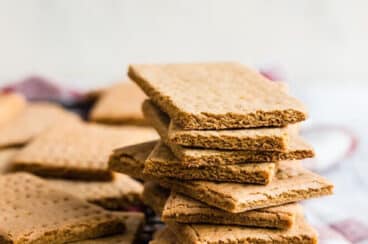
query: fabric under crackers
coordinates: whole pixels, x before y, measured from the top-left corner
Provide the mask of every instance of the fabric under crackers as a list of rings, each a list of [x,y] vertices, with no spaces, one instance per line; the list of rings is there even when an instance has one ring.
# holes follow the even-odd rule
[[[55,189],[49,186],[46,182],[35,176],[25,173],[17,173],[0,176],[0,207],[2,211],[0,218],[0,243],[62,243],[88,239],[118,233],[124,228],[124,223],[115,215],[101,208],[88,203],[64,192]]]
[[[135,243],[136,238],[144,223],[144,213],[124,212],[122,213],[117,213],[118,216],[124,221],[126,228],[126,229],[123,233],[115,235],[93,239],[83,241],[73,242],[73,244],[131,244]]]
[[[20,95],[13,93],[9,94],[0,94],[0,127],[1,127],[7,124],[18,116],[25,108],[27,103],[24,97]]]
[[[176,236],[179,243],[188,244],[218,244],[222,243],[235,244],[242,243],[257,244],[261,243],[268,244],[317,244],[317,233],[305,220],[303,216],[298,216],[294,226],[286,230],[282,230],[262,228],[256,228],[236,226],[220,225],[201,225],[187,224],[169,223],[169,229],[178,236]]]
[[[145,93],[183,129],[214,129],[247,128],[275,126],[280,127],[305,120],[307,116],[304,105],[297,99],[287,94],[283,88],[269,84],[272,82],[254,70],[240,64],[230,63],[162,64],[145,64],[129,65],[128,76],[139,85]]]
[[[169,177],[184,180],[204,180],[222,182],[233,182],[255,184],[268,184],[272,179],[276,170],[276,163],[252,163],[229,165],[216,165],[196,167],[189,167],[181,163],[180,160],[175,157],[168,147],[161,142],[159,142],[145,161],[143,173],[146,175],[159,178],[162,177]]]
[[[210,224],[233,225],[268,228],[286,229],[290,228],[294,224],[296,215],[303,212],[301,206],[295,203],[287,204],[279,206],[262,209],[247,211],[239,213],[232,213],[215,208],[173,191],[166,202],[162,215],[162,220],[165,222],[173,222],[193,224]]]
[[[283,160],[297,160],[314,157],[314,152],[310,145],[309,145],[296,133],[291,133],[288,147],[286,152],[272,151],[246,151],[236,150],[232,151],[228,150],[201,149],[184,147],[170,143],[167,137],[168,131],[168,127],[170,123],[170,118],[163,112],[157,109],[148,102],[143,102],[143,112],[145,116],[151,123],[167,146],[169,146],[172,152],[180,159],[182,163],[192,167],[204,165],[240,164],[250,162],[277,162]]]
[[[38,102],[36,103],[31,103],[10,123],[0,128],[0,148],[13,147],[18,146],[22,146],[28,143],[37,136],[49,128],[59,123],[65,123],[72,120],[79,120],[79,117],[75,114],[67,111],[63,109],[57,105],[45,102]]]
[[[252,185],[233,183],[222,183],[206,181],[182,181],[171,179],[160,179],[163,186],[166,186],[180,193],[184,194],[207,204],[230,212],[237,213],[262,208],[275,206],[321,196],[329,195],[333,193],[333,184],[322,177],[309,171],[298,164],[287,162],[280,162],[278,171],[270,184],[266,185]]]
[[[90,115],[90,120],[103,123],[110,124],[121,124],[142,125],[146,125],[150,124],[144,119],[141,109],[141,105],[146,97],[144,93],[135,84],[128,80],[128,81],[123,82],[116,84],[104,91],[93,108]]]
[[[139,182],[126,175],[115,173],[112,181],[100,182],[88,181],[62,180],[48,179],[47,182],[53,187],[69,193],[84,200],[110,210],[124,210],[130,207],[140,205],[142,204],[141,197],[143,190],[143,185]]]
[[[141,180],[146,180],[148,177],[143,174],[144,162],[147,158],[157,143],[157,141],[150,141],[125,147],[119,148],[114,150],[109,159],[109,168],[114,171],[126,174],[134,178]]]
[[[17,154],[13,161],[14,168],[17,170],[30,172],[42,176],[47,177],[66,178],[82,180],[111,180],[112,176],[111,172],[108,168],[108,161],[110,153],[116,148],[122,146],[141,142],[157,138],[156,132],[151,128],[128,126],[114,127],[76,122],[55,126],[38,137],[34,140]]]

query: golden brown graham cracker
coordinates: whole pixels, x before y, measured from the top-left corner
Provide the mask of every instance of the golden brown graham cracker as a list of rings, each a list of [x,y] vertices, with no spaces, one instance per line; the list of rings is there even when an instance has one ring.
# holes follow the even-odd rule
[[[164,177],[169,177],[184,180],[204,180],[222,182],[232,182],[256,184],[267,184],[271,181],[276,169],[276,163],[252,163],[229,165],[217,165],[194,167],[190,167],[183,165],[179,159],[175,157],[168,147],[161,142],[158,142],[152,152],[148,157],[145,162],[143,173],[146,175],[159,178]]]
[[[283,160],[298,160],[306,158],[310,158],[314,156],[314,152],[310,145],[307,144],[296,132],[297,127],[293,127],[293,133],[290,133],[290,137],[288,146],[285,152],[273,151],[226,150],[204,149],[192,148],[184,147],[170,143],[167,137],[168,133],[168,128],[170,123],[170,119],[166,114],[152,106],[149,102],[144,102],[143,107],[143,112],[145,116],[152,124],[164,142],[169,146],[171,150],[181,161],[184,164],[192,166],[209,165],[232,164],[237,164],[249,162],[275,162]]]
[[[129,207],[138,205],[142,203],[141,198],[143,190],[143,185],[139,182],[126,175],[115,173],[113,181],[100,182],[96,181],[82,181],[70,180],[48,179],[47,182],[53,187],[69,193],[84,200],[110,210],[123,210],[129,208]]]
[[[14,119],[11,122],[0,128],[0,148],[19,146],[23,146],[44,131],[54,125],[60,123],[65,123],[70,120],[79,120],[78,116],[61,108],[60,106],[49,103],[43,102],[38,102],[36,103],[31,103]]]
[[[207,204],[230,212],[237,213],[251,210],[279,205],[332,194],[333,190],[333,185],[322,177],[305,169],[299,164],[287,162],[280,162],[278,170],[271,183],[267,185],[256,185],[232,183],[222,183],[206,181],[181,181],[173,179],[160,179],[162,184],[180,193],[184,194]]]
[[[4,126],[18,116],[25,108],[27,104],[27,103],[24,97],[20,95],[14,93],[6,94],[1,94],[0,92],[0,127]]]
[[[141,105],[146,97],[144,93],[140,90],[138,86],[128,80],[123,82],[116,84],[109,88],[104,91],[92,109],[90,116],[90,120],[103,123],[112,124],[121,124],[144,125],[148,125],[148,122],[144,118],[141,109]]]
[[[110,170],[111,170],[129,175],[134,178],[142,180],[146,180],[147,178],[143,173],[144,165],[145,161],[157,143],[157,141],[150,141],[133,145],[116,149],[113,152],[110,156],[109,161],[109,166]]]
[[[293,131],[295,126],[291,126],[280,128],[259,128],[251,129],[205,130],[184,130],[174,123],[170,121],[167,134],[167,138],[170,143],[188,147],[193,147],[213,149],[251,150],[266,151],[283,151],[287,149],[287,144],[289,140],[289,134]],[[154,110],[152,113],[160,114],[160,109],[149,100],[145,100],[143,106],[144,110]]]
[[[0,176],[0,207],[2,211],[0,218],[0,243],[61,243],[89,239],[120,232],[124,227],[124,223],[115,215],[101,208],[85,202],[71,195],[55,189],[51,187],[44,181],[35,176],[25,173],[17,173]]]
[[[209,225],[187,224],[169,223],[169,228],[176,236],[179,243],[188,244],[218,244],[222,243],[235,244],[242,243],[257,244],[261,243],[268,244],[317,244],[317,233],[306,221],[303,216],[298,216],[295,224],[289,229],[285,230],[237,226],[221,225]]]
[[[179,243],[174,233],[166,227],[164,227],[164,228],[158,231],[154,234],[153,240],[148,243],[150,244],[175,244]]]
[[[55,126],[38,137],[34,140],[17,154],[13,161],[14,168],[17,170],[28,171],[44,177],[52,177],[76,179],[81,180],[107,180],[112,178],[111,172],[108,168],[108,159],[110,154],[115,148],[157,138],[157,134],[153,129],[149,128],[129,126],[114,127],[78,122],[74,122],[66,124]]]
[[[288,229],[294,224],[296,215],[302,212],[301,206],[295,203],[287,204],[279,206],[242,212],[240,213],[233,213],[225,211],[212,207],[186,196],[173,191],[166,202],[162,215],[162,220],[165,222],[171,222],[199,224],[210,224],[233,225],[250,226],[267,228]]]
[[[221,63],[153,64],[145,64],[129,65],[128,76],[139,85],[145,93],[183,129],[218,129],[264,127],[269,126],[283,126],[305,120],[307,116],[303,104],[295,98],[287,94],[284,89],[274,85],[270,85],[271,81],[260,74],[256,71],[238,63],[225,62]]]
[[[156,214],[157,215],[161,216],[162,213],[166,202],[168,198],[170,195],[170,190],[162,187],[157,183],[153,181],[148,181],[144,183],[144,189],[142,197],[143,197],[143,202],[148,206],[152,208]]]
[[[131,244],[135,243],[137,235],[141,229],[144,223],[144,215],[143,213],[133,212],[121,212],[115,214],[125,223],[126,229],[125,231],[122,231],[122,233],[110,236],[87,240],[75,242],[72,243],[75,244]]]

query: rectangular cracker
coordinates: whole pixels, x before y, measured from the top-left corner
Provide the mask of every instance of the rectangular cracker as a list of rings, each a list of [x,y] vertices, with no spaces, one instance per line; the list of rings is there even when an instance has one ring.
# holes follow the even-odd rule
[[[27,103],[24,97],[15,93],[12,93],[8,94],[0,94],[0,127],[1,127],[7,124],[18,116],[25,108]]]
[[[144,125],[148,125],[148,122],[144,118],[141,109],[141,105],[146,97],[144,93],[140,90],[138,86],[128,80],[123,82],[116,84],[109,88],[104,91],[92,109],[90,115],[90,120],[92,121],[109,124],[121,124]]]
[[[110,156],[109,161],[109,166],[110,170],[111,170],[129,175],[134,178],[142,180],[146,180],[147,178],[143,173],[144,165],[145,161],[157,143],[157,141],[150,141],[133,145],[116,149],[113,152]]]
[[[139,85],[147,95],[183,129],[213,129],[248,128],[274,126],[280,127],[305,120],[307,116],[305,108],[301,102],[288,94],[281,87],[272,85],[270,81],[256,71],[240,64],[239,63],[227,63],[157,64],[129,65],[128,76]]]
[[[31,140],[50,127],[60,122],[64,123],[70,120],[79,120],[79,117],[75,114],[67,111],[61,108],[60,106],[45,102],[38,102],[36,103],[31,103],[10,123],[0,128],[0,148],[13,147],[18,146],[22,146],[31,141]]]
[[[6,174],[12,170],[12,160],[16,154],[17,152],[18,154],[19,149],[11,148],[7,149],[4,149],[0,150],[0,175]]]
[[[145,217],[143,213],[133,212],[121,212],[116,214],[125,224],[126,230],[119,234],[114,235],[110,236],[87,240],[75,242],[72,244],[120,244],[118,243],[125,244],[133,244],[136,240],[140,230],[141,230],[145,221]]]
[[[157,215],[161,216],[166,202],[170,195],[170,190],[167,189],[162,187],[158,184],[152,181],[148,181],[144,183],[144,189],[142,197],[145,204],[153,209],[156,214]]]
[[[165,222],[172,222],[198,224],[210,224],[233,225],[249,226],[267,228],[288,229],[294,224],[296,215],[302,212],[301,206],[295,203],[287,204],[279,206],[255,210],[247,211],[239,213],[232,213],[215,208],[209,206],[186,196],[175,192],[171,192],[170,196],[166,202],[162,215],[162,220]]]
[[[171,121],[168,128],[167,137],[168,141],[172,144],[175,144],[187,147],[194,147],[212,149],[248,150],[269,151],[286,151],[289,139],[289,135],[294,129],[295,125],[279,128],[260,128],[217,130],[185,130],[180,127]],[[159,108],[153,104],[151,100],[148,99],[144,101],[142,108],[145,110],[153,110],[153,113],[159,114],[160,112]]]
[[[115,148],[157,138],[156,132],[151,128],[128,126],[114,127],[76,122],[56,126],[45,132],[34,140],[17,154],[13,161],[14,168],[18,170],[30,172],[41,176],[50,177],[66,178],[82,180],[110,180],[112,176],[108,168],[108,159],[110,154]]]
[[[208,225],[186,224],[170,223],[169,227],[176,236],[179,243],[192,244],[205,244],[236,243],[259,244],[257,243],[272,244],[276,243],[281,244],[316,244],[318,240],[317,233],[306,221],[303,216],[298,216],[295,224],[290,229],[284,230],[248,227],[221,225]]]
[[[313,173],[299,165],[295,163],[287,162],[280,162],[278,170],[271,183],[267,185],[255,185],[232,183],[222,183],[206,181],[182,181],[171,179],[160,179],[162,184],[178,192],[186,195],[212,206],[217,207],[226,211],[234,213],[238,213],[255,209],[275,206],[321,196],[333,194],[333,184],[318,175]]]
[[[153,240],[148,243],[150,244],[175,244],[179,243],[174,233],[166,227],[164,227],[164,228],[155,233],[154,236]]]
[[[24,173],[17,173],[0,176],[0,207],[2,211],[0,218],[0,243],[62,243],[83,240],[121,232],[124,227],[124,223],[115,215],[101,208],[85,202],[69,194],[55,189],[51,187],[44,181],[35,176]]]
[[[188,167],[187,165],[183,165],[180,160],[176,158],[167,146],[165,146],[160,140],[145,162],[143,173],[146,175],[158,178],[167,177],[184,180],[204,180],[222,182],[233,182],[255,184],[267,184],[271,181],[276,169],[275,163],[252,163],[229,165],[217,165],[194,167]]]
[[[142,204],[141,197],[143,190],[143,185],[139,182],[126,175],[115,173],[112,181],[101,182],[68,180],[50,179],[47,180],[50,186],[69,193],[84,200],[110,210],[124,210],[130,207],[140,205]]]

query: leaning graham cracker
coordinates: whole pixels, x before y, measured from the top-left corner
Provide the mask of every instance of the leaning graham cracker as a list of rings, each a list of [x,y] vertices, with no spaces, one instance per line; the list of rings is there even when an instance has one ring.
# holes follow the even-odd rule
[[[0,176],[0,208],[2,209],[0,219],[0,243],[61,243],[89,239],[120,232],[124,227],[123,222],[115,215],[110,212],[81,200],[71,195],[55,189],[51,187],[44,181],[35,176],[24,173],[17,173]]]
[[[71,120],[79,120],[78,116],[61,108],[60,106],[45,102],[38,102],[36,103],[31,103],[14,119],[6,125],[0,128],[0,148],[10,147],[17,146],[23,146],[44,131],[50,127],[58,123],[65,123]]]
[[[114,180],[104,182],[92,181],[88,182],[84,181],[62,180],[52,179],[47,180],[50,186],[62,190],[91,203],[96,204],[106,209],[115,210],[124,210],[131,206],[135,206],[141,203],[141,195],[143,191],[143,187],[141,183],[133,179],[126,175],[120,174],[114,174]]]
[[[156,132],[150,128],[136,127],[132,126],[114,127],[76,122],[63,125],[58,125],[39,136],[17,154],[13,162],[15,169],[34,173],[41,176],[77,179],[82,180],[106,180],[111,179],[111,173],[108,168],[108,159],[111,152],[117,147],[136,143],[157,138]]]
[[[166,202],[168,198],[170,195],[170,190],[166,189],[162,187],[158,184],[152,181],[148,181],[144,183],[144,189],[142,197],[145,204],[152,208],[157,215],[161,216],[162,213]]]
[[[179,243],[174,233],[166,227],[164,227],[164,228],[155,233],[152,241],[149,242],[149,244],[175,244]]]
[[[126,81],[114,85],[103,92],[96,104],[92,109],[90,116],[90,120],[103,123],[114,124],[123,124],[144,125],[148,125],[147,121],[144,118],[141,109],[141,105],[146,97],[144,93],[133,83],[130,81]]]
[[[289,95],[280,86],[271,85],[271,81],[260,74],[256,71],[237,63],[218,63],[168,64],[153,64],[129,65],[128,76],[139,85],[147,95],[183,129],[214,129],[247,128],[274,126],[279,127],[305,120],[307,116],[305,109],[302,103]]]
[[[109,166],[110,170],[111,170],[129,175],[134,178],[144,180],[148,178],[143,174],[144,164],[145,161],[157,143],[157,141],[150,141],[146,142],[129,146],[116,149],[113,152],[110,156],[109,162]]]
[[[24,97],[20,95],[13,93],[9,94],[0,94],[0,127],[4,126],[18,116],[25,108],[27,103]]]
[[[158,142],[156,146],[145,162],[143,173],[146,175],[158,178],[165,177],[170,177],[183,180],[203,180],[223,182],[232,182],[256,184],[267,184],[271,181],[276,169],[275,163],[252,163],[229,165],[216,165],[196,167],[189,167],[182,164],[180,160],[175,157],[168,147],[161,142]]]
[[[17,153],[19,152],[19,149],[10,148],[8,149],[4,149],[0,150],[0,175],[2,175],[8,173],[12,168],[12,160],[16,154]]]
[[[169,146],[171,150],[181,161],[184,164],[192,166],[211,165],[234,164],[239,164],[249,162],[275,162],[283,160],[296,160],[313,157],[314,153],[313,149],[296,133],[296,128],[294,125],[287,148],[285,152],[275,151],[261,151],[225,150],[203,149],[183,147],[172,143],[167,138],[170,119],[166,114],[159,110],[155,109],[148,103],[143,103],[143,112],[145,116],[152,124],[157,131],[164,142]]]
[[[217,130],[184,130],[171,121],[169,127],[167,134],[168,141],[173,144],[177,144],[182,146],[215,149],[251,150],[266,151],[281,151],[286,150],[289,139],[289,135],[293,130],[292,126],[280,128],[261,128],[251,129]],[[153,101],[146,99],[143,104],[143,110],[152,111],[146,113],[160,114],[160,111],[158,107],[151,102]],[[169,121],[167,118],[165,121]]]
[[[206,181],[181,181],[173,179],[160,179],[162,185],[180,193],[184,194],[212,206],[234,213],[238,213],[255,209],[275,206],[321,196],[333,194],[333,185],[322,177],[309,171],[296,163],[284,162],[280,161],[278,171],[270,184],[266,185],[255,185],[232,183],[222,183]]]
[[[248,227],[221,225],[207,225],[187,224],[169,223],[169,229],[174,233],[175,233],[179,243],[188,244],[205,244],[242,243],[257,244],[261,243],[268,244],[280,243],[281,244],[317,244],[317,233],[306,221],[303,216],[298,216],[296,222],[290,229],[284,230]]]
[[[73,242],[73,244],[131,244],[135,243],[136,238],[144,223],[144,215],[143,213],[133,212],[122,212],[120,213],[116,213],[117,216],[125,223],[126,229],[126,230],[121,233],[116,235],[87,240],[83,241]]]
[[[260,227],[267,228],[288,229],[294,224],[296,215],[302,212],[301,206],[295,203],[287,204],[279,206],[255,210],[247,211],[239,213],[233,213],[214,208],[188,197],[172,191],[170,196],[166,202],[162,215],[162,220],[165,222],[172,222],[198,224],[210,224],[233,225]]]

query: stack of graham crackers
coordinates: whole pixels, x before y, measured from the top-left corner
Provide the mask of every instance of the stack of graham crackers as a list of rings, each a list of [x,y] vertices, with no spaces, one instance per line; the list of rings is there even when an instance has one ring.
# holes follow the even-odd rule
[[[306,199],[332,194],[333,185],[321,177],[303,168],[298,160],[313,157],[314,153],[312,149],[299,135],[298,123],[307,118],[304,106],[296,99],[289,95],[284,85],[271,82],[252,69],[236,63],[203,63],[195,64],[131,65],[128,73],[131,79],[140,86],[149,98],[143,105],[143,113],[161,136],[161,141],[153,141],[117,149],[110,158],[110,168],[145,180],[144,201],[153,208],[168,226],[155,236],[153,243],[317,243],[317,235],[304,218],[302,208],[297,202]]]

